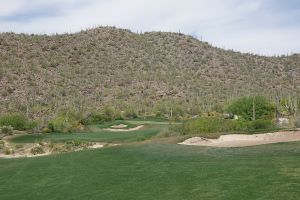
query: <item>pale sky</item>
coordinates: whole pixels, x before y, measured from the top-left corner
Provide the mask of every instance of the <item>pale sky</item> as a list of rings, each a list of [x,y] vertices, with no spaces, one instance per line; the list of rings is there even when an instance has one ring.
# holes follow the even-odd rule
[[[300,0],[97,0],[0,0],[0,32],[35,33],[44,33],[49,34],[71,32],[75,32],[95,26],[113,26],[130,29],[134,32],[157,31],[164,31],[179,32],[188,34],[219,47],[244,52],[249,52],[264,55],[276,55],[296,53],[300,53]]]

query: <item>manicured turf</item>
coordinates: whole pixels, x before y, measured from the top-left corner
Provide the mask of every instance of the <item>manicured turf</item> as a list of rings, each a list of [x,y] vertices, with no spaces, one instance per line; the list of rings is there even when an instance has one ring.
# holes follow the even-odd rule
[[[130,123],[124,120],[114,120],[116,121],[108,122],[104,122],[103,124],[95,125],[93,126],[96,126],[100,128],[113,128],[110,126],[122,124],[127,125],[127,127],[123,129],[133,128],[137,126],[135,125]]]
[[[161,122],[138,121],[129,122],[131,121],[127,121],[117,120],[119,121],[110,122],[98,125],[93,125],[89,126],[89,132],[85,133],[60,133],[40,134],[24,135],[18,136],[12,139],[11,142],[16,143],[32,143],[44,140],[45,141],[61,142],[71,140],[93,141],[96,142],[121,143],[135,142],[142,141],[149,139],[158,134],[167,130],[168,130],[169,124]],[[144,125],[143,129],[133,131],[123,132],[115,132],[104,130],[104,129],[117,124],[126,124],[131,127],[135,127],[139,125]]]
[[[118,132],[104,131],[85,133],[61,133],[41,134],[23,135],[12,139],[12,142],[17,143],[33,143],[39,141],[46,140],[50,140],[54,142],[59,142],[71,140],[93,141],[98,142],[107,142],[112,143],[127,142],[131,142],[142,141],[150,138],[154,136],[159,133],[159,129],[143,129],[143,130],[124,132]]]
[[[108,200],[131,200],[135,199],[144,200],[191,200],[228,199],[232,200],[251,199],[294,200],[300,197],[300,143],[292,143],[265,145],[245,148],[217,148],[184,146],[172,144],[149,143],[114,147],[35,158],[9,159],[11,160],[0,159],[0,199],[19,200],[61,199],[68,200],[80,200],[84,199],[95,200],[103,199]]]

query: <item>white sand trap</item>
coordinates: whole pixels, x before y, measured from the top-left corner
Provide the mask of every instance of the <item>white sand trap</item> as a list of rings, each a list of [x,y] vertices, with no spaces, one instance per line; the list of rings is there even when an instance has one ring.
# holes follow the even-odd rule
[[[103,129],[105,130],[115,132],[123,132],[134,131],[142,129],[142,128],[145,126],[141,125],[134,128],[124,129],[111,129],[113,128]]]
[[[116,129],[122,129],[127,127],[129,125],[122,124],[118,124],[120,125],[115,125],[111,126],[111,128]]]
[[[87,147],[91,149],[103,148],[104,146],[104,144],[102,143],[97,143],[93,144],[94,145]]]
[[[260,134],[248,135],[241,134],[223,135],[221,136],[217,139],[209,139],[201,137],[196,137],[190,138],[178,144],[189,145],[201,146],[222,147],[242,147],[260,145],[265,144],[276,143],[285,142],[300,141],[300,131],[298,130],[296,131],[286,131],[271,133]]]

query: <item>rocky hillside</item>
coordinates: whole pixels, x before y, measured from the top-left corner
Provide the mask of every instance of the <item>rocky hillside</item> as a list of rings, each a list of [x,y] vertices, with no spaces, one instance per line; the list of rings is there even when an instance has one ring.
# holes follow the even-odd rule
[[[121,110],[132,108],[139,112],[149,113],[154,109],[168,105],[175,105],[192,114],[196,113],[200,110],[208,110],[217,105],[224,105],[239,96],[254,94],[262,94],[272,98],[277,94],[284,96],[298,96],[300,89],[300,55],[277,57],[265,57],[228,51],[213,47],[207,43],[198,40],[190,36],[176,33],[154,32],[138,34],[126,30],[109,27],[100,27],[93,29],[73,34],[53,35],[32,35],[5,33],[0,33],[0,112],[7,112],[20,111],[32,116],[47,115],[53,113],[63,107],[71,107],[77,110],[90,111],[109,105]]]

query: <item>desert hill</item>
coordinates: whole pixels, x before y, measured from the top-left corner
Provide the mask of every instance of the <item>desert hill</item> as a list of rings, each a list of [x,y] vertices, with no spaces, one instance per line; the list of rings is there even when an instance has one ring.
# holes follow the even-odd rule
[[[186,111],[191,114],[196,114],[201,110],[209,110],[225,104],[240,96],[255,94],[262,94],[273,100],[278,95],[291,98],[298,98],[300,89],[300,54],[295,54],[290,56],[272,57],[267,57],[230,51],[216,48],[205,42],[200,41],[190,36],[178,33],[158,32],[152,32],[137,34],[127,30],[110,27],[101,27],[84,31],[73,34],[51,35],[32,35],[9,33],[0,33],[0,112],[11,112],[20,111],[31,116],[48,115],[64,107],[69,107],[86,112],[97,110],[105,106],[112,106],[120,110],[133,109],[141,113],[150,113],[156,110],[163,113],[166,108],[171,105],[177,108],[178,112]]]

